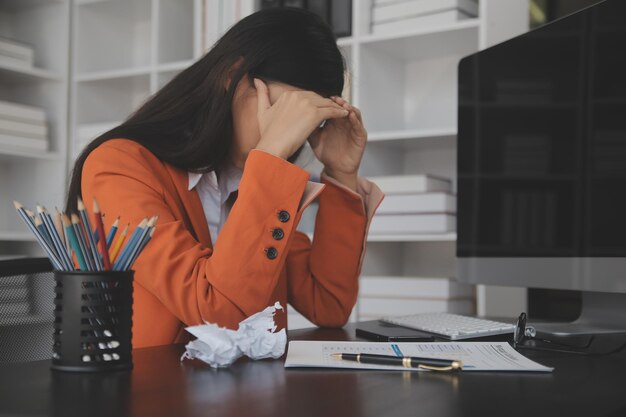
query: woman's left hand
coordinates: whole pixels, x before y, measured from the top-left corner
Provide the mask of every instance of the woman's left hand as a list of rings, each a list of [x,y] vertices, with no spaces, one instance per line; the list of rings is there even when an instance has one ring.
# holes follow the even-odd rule
[[[367,132],[363,125],[361,113],[359,109],[351,105],[344,99],[335,96],[330,98],[349,111],[348,117],[328,120],[322,128],[318,128],[309,136],[308,140],[318,160],[324,164],[324,173],[356,192],[357,175],[367,140]]]

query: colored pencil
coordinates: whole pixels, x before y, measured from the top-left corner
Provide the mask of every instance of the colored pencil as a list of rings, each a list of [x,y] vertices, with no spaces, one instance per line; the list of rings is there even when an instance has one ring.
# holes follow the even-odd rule
[[[124,242],[129,228],[129,224],[127,224],[113,245],[111,250],[110,257],[111,262],[115,263],[116,260],[122,246],[123,242]]]
[[[94,237],[92,231],[93,230],[90,222],[88,216],[86,208],[82,199],[79,196],[78,201],[78,205],[77,203],[80,218],[87,237],[87,242],[89,243],[89,247],[96,270],[102,270],[102,265],[97,249]]]
[[[113,267],[114,270],[122,270],[122,266],[126,264],[127,259],[130,253],[136,244],[139,237],[143,232],[149,219],[144,218],[137,227],[134,231],[125,247],[123,248],[118,260],[115,263]]]
[[[75,233],[71,222],[67,215],[63,213],[62,218],[63,225],[65,229],[65,234],[68,238],[73,249],[79,264],[80,270],[87,271],[88,269],[86,262],[84,258],[79,244],[78,239]]]
[[[39,233],[46,242],[57,259],[59,259],[59,256],[55,249],[50,237],[44,224],[43,223],[42,219],[38,216],[36,216],[34,222],[35,226]]]
[[[65,269],[69,270],[73,270],[73,264],[60,237],[57,232],[50,215],[47,212],[43,206],[37,204],[37,212],[42,221],[44,226],[60,260]]]
[[[33,234],[44,251],[47,255],[56,270],[63,270],[63,267],[52,251],[48,244],[43,237],[39,232],[36,225],[36,219],[35,222],[19,202],[14,201],[14,205],[19,215],[22,219],[29,229]]]
[[[109,230],[106,241],[107,248],[111,248],[110,247],[112,243],[119,226],[120,217],[118,216]]]
[[[93,204],[93,210],[94,220],[96,224],[96,227],[99,233],[102,237],[99,242],[102,259],[103,266],[104,270],[111,270],[111,267],[108,250],[105,238],[104,226],[103,224],[99,206],[96,199],[94,197]]]
[[[88,270],[92,271],[96,270],[94,265],[92,262],[90,254],[86,246],[85,239],[78,215],[74,214],[71,214],[71,221],[74,232],[77,238],[77,241],[79,245],[79,249],[85,261]]]
[[[144,240],[139,247],[138,250],[128,263],[126,270],[130,269],[130,267],[134,264],[136,260],[152,237],[155,231],[156,227],[157,226],[153,226]]]
[[[57,207],[55,207],[55,215],[53,219],[54,221],[55,226],[59,232],[60,236],[62,236],[64,242],[68,252],[69,253],[71,258],[72,251],[72,248],[67,235],[65,234],[65,230],[63,224],[63,217],[62,219],[63,214],[59,211]]]
[[[128,270],[132,264],[132,263],[137,256],[144,242],[149,235],[150,232],[154,226],[158,218],[155,216],[149,220],[146,226],[132,248],[125,262],[122,266],[122,270]]]

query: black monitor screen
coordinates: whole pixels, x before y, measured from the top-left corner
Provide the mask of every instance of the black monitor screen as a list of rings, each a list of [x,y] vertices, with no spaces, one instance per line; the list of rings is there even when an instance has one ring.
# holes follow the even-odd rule
[[[626,0],[609,0],[463,59],[459,65],[458,156],[458,237],[457,254],[461,257],[626,257]]]

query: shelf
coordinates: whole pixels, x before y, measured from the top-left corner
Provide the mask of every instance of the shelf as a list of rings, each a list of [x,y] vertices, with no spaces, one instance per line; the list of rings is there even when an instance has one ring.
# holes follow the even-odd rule
[[[0,231],[0,241],[8,241],[31,242],[36,242],[36,238],[30,232],[26,231],[22,232],[10,231]],[[15,217],[15,221],[21,221],[16,212]]]
[[[354,37],[351,36],[347,37],[337,38],[337,45],[341,47],[347,47],[351,46],[355,44],[356,40]]]
[[[30,8],[42,6],[47,6],[51,3],[63,3],[65,0],[1,0],[0,5],[3,10],[15,11]]]
[[[455,242],[457,237],[456,233],[443,233],[439,234],[408,234],[404,235],[400,234],[369,234],[367,240],[369,242]]]
[[[364,36],[357,41],[362,45],[379,49],[393,57],[405,60],[421,59],[441,55],[455,54],[460,47],[462,52],[466,52],[468,43],[472,45],[475,51],[478,47],[478,29],[480,25],[480,19],[474,18],[451,24],[418,29],[414,31],[395,34],[372,34]],[[447,48],[442,48],[443,44]]]
[[[101,71],[78,74],[75,78],[77,82],[86,82],[117,79],[136,76],[141,75],[150,75],[152,68],[148,66],[143,66],[141,67],[131,68]]]
[[[192,60],[187,60],[165,63],[158,65],[156,69],[160,72],[166,72],[173,71],[182,70],[187,68],[196,62],[195,60],[191,59]]]
[[[439,145],[450,146],[455,144],[457,132],[456,128],[435,128],[431,129],[413,129],[390,131],[369,132],[368,137],[368,145],[382,145],[392,147],[396,147],[408,150],[417,149]]]
[[[64,78],[59,74],[53,71],[35,67],[30,68],[26,68],[19,66],[13,66],[6,64],[0,64],[0,78],[4,82],[22,82],[26,81],[30,82],[35,81],[60,81]]]
[[[44,160],[57,161],[61,159],[60,153],[52,151],[45,152],[41,152],[25,150],[14,149],[2,147],[0,145],[0,160],[4,163],[8,162],[15,161],[15,158],[37,159]]]

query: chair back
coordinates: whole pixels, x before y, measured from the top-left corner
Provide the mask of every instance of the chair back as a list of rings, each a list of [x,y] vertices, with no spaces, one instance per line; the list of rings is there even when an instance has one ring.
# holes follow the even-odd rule
[[[54,294],[55,282],[50,261],[46,258],[23,258],[0,261],[0,363],[13,362],[24,362],[37,360],[48,359],[52,358],[54,314]]]

